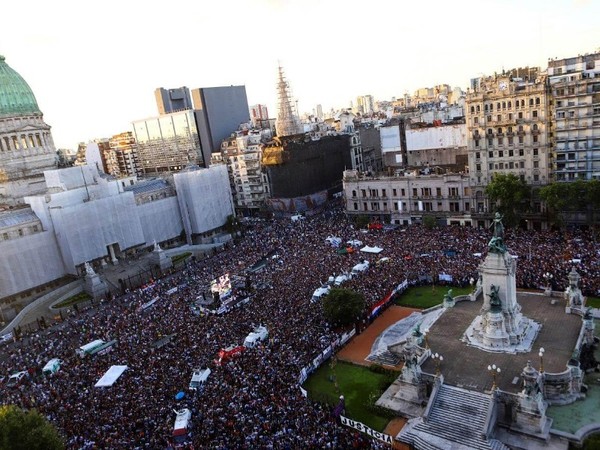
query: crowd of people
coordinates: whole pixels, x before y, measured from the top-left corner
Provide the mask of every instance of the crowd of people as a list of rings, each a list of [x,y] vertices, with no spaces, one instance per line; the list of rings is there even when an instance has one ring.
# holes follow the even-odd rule
[[[340,335],[325,322],[320,302],[310,302],[313,291],[332,276],[349,270],[362,259],[370,260],[369,270],[343,284],[364,294],[366,305],[363,320],[367,320],[372,307],[405,279],[411,284],[439,282],[441,274],[445,284],[466,286],[478,277],[477,269],[487,252],[490,230],[453,226],[428,229],[420,225],[368,231],[356,228],[340,209],[331,209],[317,216],[293,222],[288,219],[247,221],[236,242],[210,258],[193,260],[184,269],[143,288],[109,299],[89,310],[70,314],[63,322],[7,345],[0,361],[0,372],[5,373],[42,367],[52,357],[65,361],[58,372],[48,378],[35,373],[31,381],[14,388],[1,385],[2,403],[37,409],[59,429],[70,449],[174,449],[172,436],[175,411],[187,406],[192,412],[189,448],[234,449],[267,449],[380,448],[384,445],[336,422],[330,407],[304,397],[298,385],[299,372]],[[557,233],[507,230],[504,241],[510,253],[517,256],[517,287],[537,289],[546,285],[545,273],[551,273],[555,290],[564,290],[568,284],[567,274],[576,263],[584,295],[594,295],[600,291],[600,245],[586,232]],[[194,314],[190,305],[202,296],[210,282],[224,274],[240,274],[263,259],[265,268],[249,275],[248,289],[250,301],[224,314]],[[230,345],[240,345],[257,324],[266,326],[270,338],[219,365],[214,363],[219,350]],[[384,249],[380,254],[368,254],[358,251],[341,256],[325,239],[331,235]],[[117,340],[117,345],[107,354],[79,358],[74,350],[95,339]],[[112,387],[98,389],[93,386],[111,365],[127,365],[127,369]],[[209,367],[212,371],[201,391],[189,391],[188,385],[194,369]],[[173,336],[164,346],[154,345],[166,336]],[[158,299],[147,310],[140,307],[154,299]],[[187,395],[178,400],[175,395],[183,391]]]

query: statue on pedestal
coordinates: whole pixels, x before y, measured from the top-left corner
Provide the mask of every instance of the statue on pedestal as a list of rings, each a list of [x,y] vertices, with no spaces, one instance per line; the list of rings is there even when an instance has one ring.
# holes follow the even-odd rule
[[[96,274],[89,262],[85,262],[84,265],[86,273],[86,275],[94,275]]]
[[[155,239],[154,241],[154,246],[153,251],[160,251],[162,250],[160,246],[156,241]]]
[[[504,254],[507,251],[503,241],[504,235],[504,227],[502,222],[503,216],[499,212],[495,212],[494,220],[490,228],[493,227],[494,232],[492,238],[488,244],[488,249],[490,253]]]

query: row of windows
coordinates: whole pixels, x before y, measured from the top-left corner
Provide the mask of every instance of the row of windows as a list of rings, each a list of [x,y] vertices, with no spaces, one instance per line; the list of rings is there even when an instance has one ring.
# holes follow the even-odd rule
[[[447,211],[443,207],[443,202],[437,202],[437,209],[434,209],[434,202],[422,201],[424,202],[413,202],[412,207],[413,205],[412,211],[423,211],[427,212],[440,211]],[[381,205],[377,202],[370,202],[372,203],[363,202],[362,207],[362,211],[388,211],[388,206],[386,202]],[[451,212],[461,212],[460,206],[461,206],[460,202],[449,202],[447,210]],[[408,211],[407,202],[394,202],[394,211]],[[353,205],[354,211],[360,211],[360,206],[358,202],[354,202]],[[470,202],[464,202],[464,211],[470,211]]]
[[[509,101],[496,102],[496,110],[507,109],[512,109],[512,103],[513,102]],[[534,98],[529,98],[529,106],[541,105],[541,100],[539,96]],[[515,102],[515,108],[523,107],[527,106],[526,105],[525,99],[518,100],[518,98]],[[484,112],[494,111],[494,103],[484,104]],[[480,105],[471,106],[471,113],[480,112],[481,110]]]
[[[19,136],[9,136],[11,137],[6,136],[0,139],[0,151],[12,151],[22,149],[39,147],[43,147],[41,135],[38,134],[32,135],[23,135]]]
[[[495,122],[501,122],[505,120],[508,121],[513,121],[514,117],[512,113],[509,113],[505,115],[500,114],[496,115]],[[538,110],[532,110],[531,113],[531,118],[534,119],[539,117]],[[494,117],[490,114],[486,116],[486,122],[490,122],[494,121]],[[518,112],[516,119],[525,119],[523,112]],[[479,117],[474,115],[473,120],[474,125],[479,123]]]
[[[2,240],[8,240],[15,237],[21,237],[27,234],[29,234],[34,233],[39,231],[39,227],[38,225],[34,225],[31,227],[26,228],[28,229],[18,229],[17,231],[13,232],[6,232],[2,233]]]
[[[505,153],[510,157],[514,157],[516,153],[519,157],[524,157],[524,149],[517,149],[517,153],[514,149],[510,149]],[[499,150],[495,152],[497,157],[501,158],[505,156],[504,150]],[[539,156],[539,149],[535,147],[532,151],[534,157]],[[475,156],[476,160],[481,159],[481,152],[475,152]],[[493,158],[495,154],[494,151],[488,151],[488,157]]]
[[[378,192],[379,194],[379,189],[361,189],[361,198],[367,198],[367,191],[370,197],[379,197]],[[426,187],[420,189],[421,196],[432,196],[433,188]],[[449,187],[447,192],[449,196],[459,196],[459,187]],[[436,196],[441,198],[442,194],[442,187],[436,187]],[[412,195],[416,198],[419,194],[419,188],[412,188]],[[398,197],[398,189],[394,188],[393,187],[392,192],[393,197]],[[400,188],[401,197],[406,197],[406,191],[404,188]],[[355,198],[357,197],[357,191],[352,189],[352,197]],[[382,197],[385,198],[386,196],[386,189],[382,189]]]
[[[497,146],[504,146],[504,137],[497,137]],[[514,137],[510,136],[507,139],[507,145],[511,146],[514,145]],[[488,147],[492,147],[494,144],[494,140],[492,137],[488,137],[487,140]],[[532,143],[538,143],[539,139],[538,135],[532,135]],[[518,144],[524,144],[524,136],[518,136],[517,141],[518,139]],[[480,140],[476,138],[474,140],[474,144],[475,148],[480,147]]]

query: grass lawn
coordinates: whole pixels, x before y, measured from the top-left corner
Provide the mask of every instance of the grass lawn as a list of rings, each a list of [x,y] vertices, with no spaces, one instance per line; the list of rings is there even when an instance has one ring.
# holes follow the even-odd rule
[[[63,308],[71,306],[77,303],[78,303],[91,300],[91,296],[85,292],[81,292],[70,297],[54,305],[53,304],[53,308]]]
[[[587,303],[585,303],[587,307],[598,308],[600,308],[600,298],[596,297],[587,297],[586,302]]]
[[[452,296],[454,297],[471,293],[473,289],[469,286],[464,288],[445,286],[433,286],[428,286],[412,287],[406,290],[395,303],[396,305],[410,307],[426,309],[437,305],[443,302],[443,298],[450,288],[452,289]]]
[[[337,362],[334,369],[331,368],[331,363],[325,363],[310,376],[304,385],[310,399],[323,403],[327,403],[333,407],[338,404],[340,395],[344,395],[346,408],[346,416],[354,420],[359,421],[377,431],[383,431],[391,418],[378,415],[370,408],[371,398],[377,399],[399,374],[382,374],[373,372],[366,367],[358,366],[343,362]],[[338,383],[339,391],[337,393],[333,379],[334,373]]]

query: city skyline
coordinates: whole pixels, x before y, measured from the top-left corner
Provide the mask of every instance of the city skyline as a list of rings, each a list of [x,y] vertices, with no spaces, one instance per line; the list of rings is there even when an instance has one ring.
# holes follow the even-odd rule
[[[442,84],[466,89],[471,78],[526,65],[546,68],[548,58],[565,58],[599,50],[600,34],[593,22],[600,13],[600,4],[585,0],[548,2],[534,1],[523,4],[515,0],[482,2],[461,1],[452,3],[429,2],[426,9],[420,5],[386,1],[373,2],[366,9],[357,1],[338,2],[251,0],[209,5],[177,0],[159,10],[141,2],[116,3],[112,0],[96,5],[82,5],[60,0],[51,4],[37,0],[26,4],[12,3],[3,7],[3,15],[9,18],[0,30],[0,54],[29,84],[52,131],[56,147],[75,149],[77,144],[131,130],[133,121],[159,115],[153,93],[156,88],[246,86],[249,105],[266,104],[272,117],[276,112],[277,64],[282,65],[301,113],[310,112],[320,103],[324,111],[347,107],[361,95],[373,95],[377,102],[412,93],[417,89]],[[55,12],[69,10],[62,16]]]

